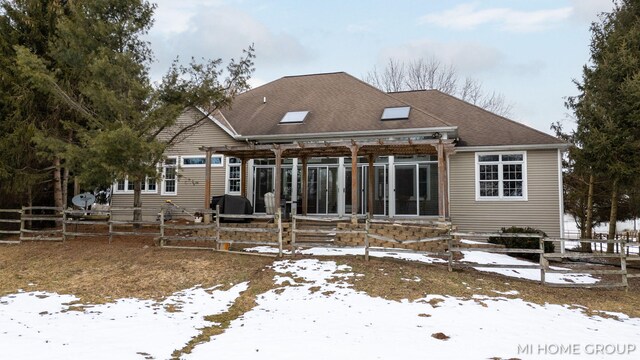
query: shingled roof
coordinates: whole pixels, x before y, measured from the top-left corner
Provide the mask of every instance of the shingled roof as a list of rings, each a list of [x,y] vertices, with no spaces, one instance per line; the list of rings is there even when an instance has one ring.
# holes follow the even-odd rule
[[[564,142],[550,135],[537,130],[520,123],[492,113],[479,107],[437,90],[421,90],[419,91],[412,91],[389,93],[393,97],[408,103],[440,118],[449,123],[458,127],[459,146],[489,146],[512,145],[564,144]]]
[[[239,135],[248,138],[269,135],[273,136],[300,135],[301,139],[310,134],[404,129],[458,128],[459,146],[539,145],[558,144],[564,143],[549,135],[488,111],[436,90],[429,90],[386,93],[344,72],[284,77],[241,94],[235,98],[231,109],[221,111],[224,118]],[[381,116],[385,108],[411,106],[408,119],[402,120],[381,121]],[[302,123],[284,124],[280,123],[285,114],[294,111],[309,111]]]
[[[237,132],[243,136],[301,134],[332,132],[421,128],[434,128],[451,127],[448,123],[418,108],[412,108],[407,120],[380,121],[383,110],[388,107],[404,107],[408,104],[344,72],[333,73],[284,77],[241,94],[235,98],[231,109],[222,111],[224,116]],[[293,111],[310,111],[303,123],[289,124],[279,124],[285,113]]]

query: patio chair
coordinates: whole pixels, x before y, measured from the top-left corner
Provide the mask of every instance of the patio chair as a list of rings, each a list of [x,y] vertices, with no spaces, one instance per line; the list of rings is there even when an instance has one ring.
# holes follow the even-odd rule
[[[265,193],[264,197],[265,205],[265,210],[267,215],[274,215],[275,213],[275,194],[271,192],[267,192],[269,193]]]

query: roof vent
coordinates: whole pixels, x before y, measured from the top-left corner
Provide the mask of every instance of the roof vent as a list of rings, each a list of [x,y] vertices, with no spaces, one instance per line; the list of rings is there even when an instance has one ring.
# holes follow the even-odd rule
[[[287,112],[283,117],[280,122],[280,124],[295,123],[302,123],[306,117],[308,115],[309,111],[294,111],[290,112]]]
[[[409,105],[404,107],[389,107],[385,108],[382,114],[381,120],[403,120],[409,118],[410,109]]]

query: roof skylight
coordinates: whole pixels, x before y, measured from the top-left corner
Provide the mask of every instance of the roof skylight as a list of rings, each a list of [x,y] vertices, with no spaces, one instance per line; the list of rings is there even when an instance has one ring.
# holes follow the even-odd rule
[[[381,120],[395,120],[408,119],[410,110],[411,109],[408,105],[404,107],[389,107],[385,108],[382,115]]]
[[[302,123],[306,117],[309,112],[310,111],[290,111],[292,112],[287,112],[283,117],[280,122],[281,124],[290,123]]]

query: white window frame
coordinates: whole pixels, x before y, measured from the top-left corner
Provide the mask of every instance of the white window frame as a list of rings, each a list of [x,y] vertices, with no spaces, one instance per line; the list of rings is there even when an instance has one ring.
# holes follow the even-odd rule
[[[176,156],[168,156],[167,159],[175,159],[176,161],[175,165],[167,165],[163,161],[162,168],[162,172],[161,191],[161,195],[166,196],[176,196],[178,193],[178,174],[179,158]],[[166,169],[170,167],[175,168],[175,191],[171,192],[166,192]]]
[[[229,161],[228,157],[226,162],[225,185],[225,194],[237,195],[241,195],[243,185],[242,180],[242,162],[238,163],[233,163],[233,164]],[[230,167],[233,167],[232,166],[241,168],[240,169],[240,176],[238,180],[239,180],[240,184],[240,191],[230,191]]]
[[[180,166],[184,168],[202,168],[206,167],[206,164],[185,164],[184,162],[185,158],[205,158],[206,155],[185,155],[180,157]],[[211,166],[214,167],[220,167],[224,166],[224,155],[214,154],[212,156],[212,161]],[[218,159],[220,160],[218,164],[214,163],[213,159]]]
[[[113,193],[118,194],[133,194],[134,190],[133,189],[129,190],[129,183],[128,178],[124,178],[124,190],[118,190],[118,180],[115,181],[113,185],[113,189],[114,189]],[[141,191],[142,194],[157,194],[158,190],[158,183],[156,180],[156,186],[155,190],[147,190],[150,178],[145,176],[145,180]]]
[[[476,201],[528,201],[528,185],[527,162],[527,151],[503,151],[499,152],[475,152],[475,193]],[[482,162],[482,164],[498,164],[498,196],[480,196],[480,166],[479,157],[486,155],[500,155],[499,161],[489,162]],[[522,164],[522,196],[517,197],[513,196],[503,196],[503,190],[504,183],[503,174],[503,164]],[[502,155],[522,155],[522,161],[516,161],[502,162]]]

